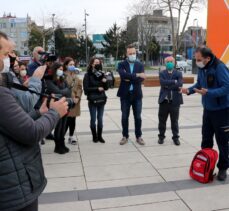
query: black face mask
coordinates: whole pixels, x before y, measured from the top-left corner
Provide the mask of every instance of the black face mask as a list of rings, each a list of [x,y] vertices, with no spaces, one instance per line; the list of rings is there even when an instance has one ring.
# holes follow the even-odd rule
[[[102,65],[100,64],[96,64],[94,67],[95,71],[96,69],[97,71],[102,70]]]

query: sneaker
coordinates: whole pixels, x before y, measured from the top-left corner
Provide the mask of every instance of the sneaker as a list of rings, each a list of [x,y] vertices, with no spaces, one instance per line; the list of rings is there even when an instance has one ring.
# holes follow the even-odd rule
[[[73,145],[77,145],[77,141],[72,137],[69,137],[68,142],[69,144]]]
[[[124,144],[128,143],[128,139],[125,137],[124,136],[120,142],[120,145],[126,145]]]
[[[227,170],[219,170],[217,177],[217,180],[220,181],[225,181],[227,177]]]
[[[140,145],[145,145],[145,144],[144,140],[140,137],[136,139],[136,142]]]

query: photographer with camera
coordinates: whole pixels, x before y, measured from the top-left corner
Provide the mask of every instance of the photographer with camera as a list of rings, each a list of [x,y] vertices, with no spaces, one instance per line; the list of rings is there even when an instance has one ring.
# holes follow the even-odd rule
[[[55,62],[57,63],[54,63],[49,72],[49,76],[46,81],[47,90],[47,94],[51,95],[52,94],[53,94],[57,97],[62,97],[71,98],[71,90],[66,82],[62,64]],[[69,147],[68,149],[65,145],[65,137],[67,120],[67,116],[63,116],[59,121],[54,131],[54,135],[55,147],[54,152],[60,154],[64,154],[69,152]]]
[[[40,61],[42,56],[42,55],[38,53],[45,52],[43,48],[39,46],[36,47],[35,47],[32,54],[33,54],[33,57],[31,62],[28,66],[27,69],[28,69],[27,73],[29,77],[30,76],[31,77],[36,69],[40,66],[42,65]]]
[[[74,133],[76,125],[76,117],[80,116],[80,105],[82,93],[82,82],[77,75],[77,68],[75,67],[75,63],[73,59],[69,57],[66,57],[64,61],[64,71],[66,75],[66,81],[69,87],[72,87],[72,91],[71,96],[74,101],[75,105],[69,112],[67,120],[66,131],[66,133],[69,128],[69,138],[68,142],[73,145],[77,144],[77,142],[75,138],[74,137]]]
[[[49,133],[55,126],[60,118],[66,114],[68,107],[65,98],[55,102],[51,100],[49,111],[47,108],[42,110],[44,112],[40,118],[34,121],[19,105],[11,91],[8,87],[4,87],[4,76],[9,74],[1,71],[4,69],[3,60],[8,57],[9,49],[9,44],[7,36],[0,32],[0,94],[1,109],[0,110],[0,170],[1,168],[0,175],[0,211],[38,211],[38,198],[44,189],[47,183],[44,173],[39,145],[39,141]]]
[[[107,99],[105,92],[108,88],[107,79],[106,79],[104,74],[102,71],[102,64],[100,60],[96,58],[92,58],[89,64],[87,72],[84,77],[83,84],[85,95],[87,95],[88,105],[90,113],[91,120],[90,121],[90,126],[93,138],[93,142],[95,143],[99,142],[101,143],[105,143],[105,141],[102,136],[103,126],[103,121],[104,107],[106,103]],[[96,113],[97,115],[97,119],[98,123],[97,128],[97,132],[96,129]]]

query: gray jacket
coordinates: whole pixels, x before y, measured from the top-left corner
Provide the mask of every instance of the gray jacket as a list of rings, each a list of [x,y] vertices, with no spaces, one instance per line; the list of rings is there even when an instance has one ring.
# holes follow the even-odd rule
[[[0,121],[0,211],[12,211],[21,209],[35,201],[45,188],[47,182],[44,173],[41,157],[39,142],[42,138],[46,137],[55,127],[60,117],[56,111],[51,110],[36,120],[34,120],[19,106],[12,93],[9,89],[0,86],[0,100],[1,104],[0,115],[1,116]]]
[[[38,101],[40,97],[40,96],[37,95],[29,92],[30,91],[23,91],[12,88],[13,89],[11,89],[16,99],[21,107],[28,113],[33,109],[35,105]],[[31,77],[29,80],[28,88],[31,90],[38,92],[36,93],[41,93],[42,87],[42,85],[41,80],[35,77]],[[13,79],[14,83],[21,84],[20,82],[14,73],[11,71],[12,76],[13,74]]]

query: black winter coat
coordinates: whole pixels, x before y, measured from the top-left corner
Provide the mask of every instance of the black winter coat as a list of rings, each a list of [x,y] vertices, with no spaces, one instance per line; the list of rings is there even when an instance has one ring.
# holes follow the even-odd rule
[[[106,102],[107,97],[105,93],[106,90],[108,90],[108,83],[106,82],[107,83],[102,82],[102,78],[98,78],[91,72],[89,72],[85,74],[83,81],[83,86],[85,95],[87,95],[87,99],[90,103],[91,96],[96,95],[96,96],[100,96],[100,99],[104,99]],[[104,89],[104,91],[99,91],[98,89],[99,87],[103,87]]]

